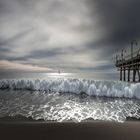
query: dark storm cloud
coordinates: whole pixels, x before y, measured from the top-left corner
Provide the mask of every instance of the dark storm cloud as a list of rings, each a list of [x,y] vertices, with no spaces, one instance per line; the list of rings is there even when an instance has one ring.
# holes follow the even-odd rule
[[[104,70],[108,70],[112,69],[112,64],[106,64],[108,65],[103,65],[95,67],[88,68],[87,70],[92,70],[92,71],[96,70],[97,71]],[[114,67],[115,69],[115,66]]]
[[[39,50],[34,51],[30,52],[31,53],[27,56],[25,57],[28,58],[26,57],[30,58],[39,59],[53,57],[61,56],[71,54],[71,55],[79,52],[79,54],[81,50],[80,50],[76,47],[67,47],[63,48],[59,47],[60,48],[51,48]]]
[[[51,49],[43,50],[45,49],[41,50],[32,51],[28,57],[38,59],[47,58],[51,57],[55,57],[59,55],[63,55],[63,54],[67,53],[67,50],[66,50],[59,48],[53,48],[55,49]]]
[[[114,49],[115,50],[122,48],[125,45],[129,43],[131,40],[135,39],[139,40],[140,38],[140,20],[139,16],[140,10],[140,1],[138,0],[116,0],[118,1],[110,0],[89,0],[89,4],[92,12],[92,9],[96,9],[96,13],[98,17],[100,22],[99,25],[103,30],[103,35],[99,41],[99,45],[97,46],[102,46],[100,47],[107,46],[107,45],[109,46],[104,48],[109,50],[108,52],[110,53],[110,48],[112,53]],[[93,44],[93,49],[94,47],[94,42]],[[98,44],[98,42],[96,43],[97,44]]]

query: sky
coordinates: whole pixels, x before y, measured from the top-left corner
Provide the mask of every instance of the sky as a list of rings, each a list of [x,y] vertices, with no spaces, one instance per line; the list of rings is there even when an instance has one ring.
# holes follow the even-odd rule
[[[65,72],[116,72],[115,63],[115,57],[116,53],[120,52],[122,48],[130,49],[130,42],[135,39],[138,41],[140,40],[140,20],[139,16],[140,10],[140,1],[138,0],[64,0],[0,0],[0,71],[26,71],[45,72],[61,70]]]

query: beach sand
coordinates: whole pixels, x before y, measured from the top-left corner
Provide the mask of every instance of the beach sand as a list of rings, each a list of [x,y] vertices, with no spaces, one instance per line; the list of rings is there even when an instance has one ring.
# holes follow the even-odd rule
[[[3,120],[5,121],[0,120],[0,139],[3,140],[14,140],[18,139],[19,140],[23,139],[25,140],[29,139],[38,140],[140,140],[140,121],[127,121],[124,123],[109,122],[95,121],[87,121],[79,123],[69,122],[64,122],[60,123],[54,122],[34,121],[9,121]]]

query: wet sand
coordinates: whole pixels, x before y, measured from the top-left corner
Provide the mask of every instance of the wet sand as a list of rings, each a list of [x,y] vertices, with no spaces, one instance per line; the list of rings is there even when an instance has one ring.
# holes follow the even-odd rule
[[[26,139],[35,140],[63,140],[140,140],[140,121],[127,121],[124,123],[105,122],[95,121],[87,121],[79,123],[69,122],[58,123],[56,122],[33,121],[32,121],[0,121],[0,139],[3,140],[17,140],[15,139],[22,140],[20,139],[28,140]]]

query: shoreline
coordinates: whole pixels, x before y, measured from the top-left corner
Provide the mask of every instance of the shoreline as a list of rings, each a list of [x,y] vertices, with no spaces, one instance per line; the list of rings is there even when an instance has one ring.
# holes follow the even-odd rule
[[[63,122],[65,123],[70,122],[75,123],[90,122],[106,122],[119,123],[123,123],[131,121],[135,122],[136,121],[140,122],[140,119],[139,119],[132,117],[128,117],[127,116],[126,121],[122,122],[112,121],[99,120],[95,120],[91,118],[86,119],[80,122],[75,121],[71,120],[64,121],[60,122],[58,122],[54,120],[55,121],[49,120],[45,121],[44,119],[40,119],[36,120],[31,117],[32,116],[28,117],[20,115],[15,115],[17,116],[9,116],[1,117],[0,119],[0,123],[3,122],[37,122],[52,123],[50,122],[55,123],[63,123]]]
[[[5,123],[8,122],[17,122],[15,123],[20,122],[24,122],[22,123],[27,122],[37,122],[52,123],[76,123],[91,122],[104,122],[119,123],[123,123],[131,121],[135,122],[136,121],[140,122],[140,119],[139,119],[132,117],[128,117],[127,116],[126,121],[122,122],[112,121],[99,120],[95,120],[91,118],[86,119],[81,121],[82,122],[78,122],[76,121],[70,120],[59,122],[58,122],[54,120],[55,121],[49,120],[47,120],[47,121],[43,119],[39,119],[37,120],[33,119],[30,115],[30,117],[26,117],[21,115],[17,115],[15,116],[9,116],[1,117],[0,119],[0,123],[5,122]]]

